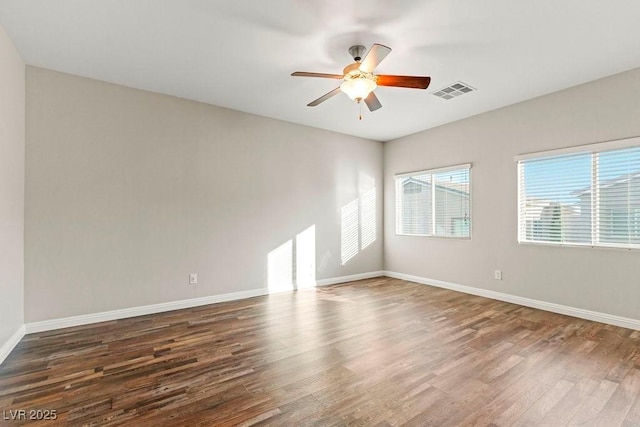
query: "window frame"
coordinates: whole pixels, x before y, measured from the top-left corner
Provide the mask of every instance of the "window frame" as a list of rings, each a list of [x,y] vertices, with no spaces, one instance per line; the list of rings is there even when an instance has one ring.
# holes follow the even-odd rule
[[[561,247],[567,247],[633,251],[640,250],[640,244],[618,243],[604,242],[600,240],[599,229],[599,218],[602,213],[600,209],[600,188],[597,184],[599,170],[595,161],[600,154],[616,150],[640,148],[640,137],[631,137],[623,139],[600,142],[544,151],[533,152],[515,156],[516,166],[517,193],[516,197],[517,207],[517,216],[516,220],[517,228],[516,236],[518,245],[527,245]],[[522,201],[523,193],[521,176],[522,170],[520,165],[528,160],[539,160],[573,154],[591,154],[591,159],[592,174],[590,191],[595,194],[591,212],[591,226],[590,231],[591,241],[587,243],[575,242],[560,242],[527,240],[522,234],[523,229],[522,224]]]
[[[443,239],[468,240],[472,240],[473,226],[472,221],[473,215],[472,210],[472,163],[464,163],[455,165],[437,168],[413,171],[394,174],[394,200],[394,206],[395,216],[394,220],[395,236],[421,237]],[[469,208],[468,212],[469,222],[469,232],[468,236],[452,236],[433,234],[403,233],[399,233],[398,220],[399,213],[398,208],[398,202],[397,185],[398,179],[420,175],[428,174],[432,175],[462,169],[467,169],[469,178],[468,188],[469,190]],[[436,220],[435,215],[435,203],[433,203],[436,193],[432,193],[433,218],[432,219],[433,223],[432,227],[435,227]]]

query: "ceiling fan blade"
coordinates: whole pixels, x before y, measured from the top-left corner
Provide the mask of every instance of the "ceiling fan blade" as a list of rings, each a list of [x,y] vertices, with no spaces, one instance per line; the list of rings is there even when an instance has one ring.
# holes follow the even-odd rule
[[[361,62],[359,69],[362,71],[371,73],[382,61],[391,51],[391,48],[380,44],[373,44],[373,45],[365,57]]]
[[[426,76],[423,77],[419,76],[407,76],[385,75],[378,75],[376,82],[378,86],[387,86],[400,87],[421,89],[425,89],[429,86],[431,78]]]
[[[315,100],[308,104],[307,105],[307,106],[312,107],[316,106],[332,97],[340,92],[340,87],[338,87]]]
[[[369,109],[372,112],[382,107],[382,106],[379,100],[376,95],[372,91],[364,100],[364,101]]]
[[[290,75],[292,76],[311,77],[328,78],[339,79],[343,79],[343,75],[333,74],[320,73],[304,72],[295,72]]]

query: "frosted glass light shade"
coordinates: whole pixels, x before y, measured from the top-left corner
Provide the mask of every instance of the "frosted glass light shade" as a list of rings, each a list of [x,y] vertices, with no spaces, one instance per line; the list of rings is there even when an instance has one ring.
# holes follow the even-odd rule
[[[366,98],[377,86],[374,80],[364,77],[360,77],[346,80],[342,83],[340,87],[341,91],[348,95],[352,100],[362,100]]]

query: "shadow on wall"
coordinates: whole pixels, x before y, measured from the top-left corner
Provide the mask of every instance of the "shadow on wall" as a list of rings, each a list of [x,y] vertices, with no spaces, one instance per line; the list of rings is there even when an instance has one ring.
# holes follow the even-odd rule
[[[355,199],[341,208],[341,262],[343,266],[350,260],[376,240],[376,189],[375,187],[361,195],[359,199]]]
[[[299,234],[293,239],[289,240],[270,252],[267,257],[267,281],[269,293],[288,291],[299,289],[315,288],[316,284],[316,235],[315,224],[308,228]]]

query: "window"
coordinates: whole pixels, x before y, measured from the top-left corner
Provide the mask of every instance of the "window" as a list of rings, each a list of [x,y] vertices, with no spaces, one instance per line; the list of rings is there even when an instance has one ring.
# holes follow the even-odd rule
[[[470,164],[444,168],[396,175],[396,234],[405,235],[430,236],[469,238],[471,229],[470,202]]]
[[[539,243],[630,248],[640,248],[640,138],[622,140],[518,157],[518,219],[519,223],[518,242]]]

